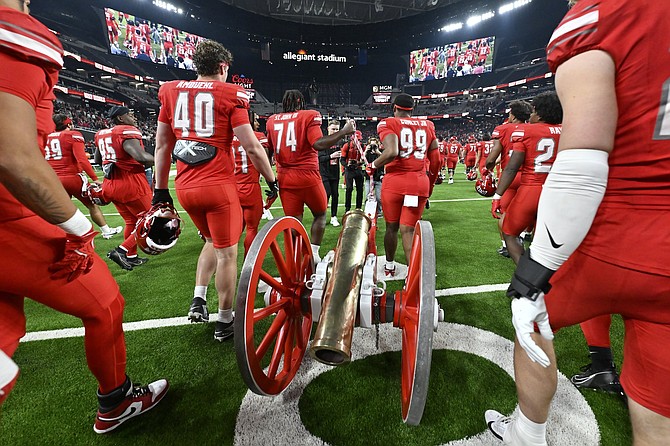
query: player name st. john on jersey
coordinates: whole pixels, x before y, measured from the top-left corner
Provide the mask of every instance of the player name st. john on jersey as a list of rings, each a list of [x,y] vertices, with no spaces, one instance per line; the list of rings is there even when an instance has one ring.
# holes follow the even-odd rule
[[[274,151],[278,173],[288,168],[300,170],[319,171],[318,156],[317,152],[313,147],[314,142],[323,136],[321,129],[322,118],[320,112],[313,110],[298,110],[300,111],[275,114],[269,118],[266,125],[269,145]]]

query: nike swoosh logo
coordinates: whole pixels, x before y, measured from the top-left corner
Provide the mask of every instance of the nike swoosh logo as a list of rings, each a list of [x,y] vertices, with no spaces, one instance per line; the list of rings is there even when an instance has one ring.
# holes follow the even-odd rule
[[[545,225],[550,241],[551,244],[554,249],[558,249],[564,245],[565,244],[558,244],[553,238],[547,226]]]
[[[104,422],[109,422],[118,421],[125,418],[130,418],[140,413],[141,411],[141,402],[135,402],[130,405],[122,414],[116,417],[110,418],[99,416],[99,419]]]

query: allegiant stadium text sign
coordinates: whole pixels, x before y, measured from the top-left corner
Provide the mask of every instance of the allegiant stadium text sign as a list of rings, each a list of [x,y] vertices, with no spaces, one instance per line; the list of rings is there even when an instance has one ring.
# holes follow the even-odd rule
[[[324,62],[347,63],[347,57],[343,56],[338,56],[334,54],[327,55],[323,54],[308,54],[302,51],[298,53],[288,52],[283,53],[283,60],[292,60],[298,62],[310,61],[319,62]]]

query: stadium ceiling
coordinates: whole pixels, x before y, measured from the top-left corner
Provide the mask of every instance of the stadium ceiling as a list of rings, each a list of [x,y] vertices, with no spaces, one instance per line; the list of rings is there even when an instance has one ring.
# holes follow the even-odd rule
[[[220,2],[256,14],[276,19],[315,25],[345,25],[368,24],[391,21],[410,17],[459,3],[463,3],[467,0],[217,0]],[[212,2],[203,0],[192,0],[186,2],[195,6],[202,7],[206,5],[211,7]]]

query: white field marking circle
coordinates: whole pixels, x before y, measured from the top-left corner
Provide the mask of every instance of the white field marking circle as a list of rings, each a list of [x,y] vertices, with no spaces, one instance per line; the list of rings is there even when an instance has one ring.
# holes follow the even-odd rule
[[[299,400],[306,386],[319,375],[333,368],[312,360],[308,354],[305,358],[293,381],[283,393],[274,397],[264,397],[248,391],[242,402],[236,422],[234,444],[238,446],[272,444],[326,445],[324,441],[310,433],[301,422],[299,410]],[[554,398],[547,426],[549,443],[555,446],[570,446],[577,444],[584,446],[597,446],[600,440],[599,428],[593,412],[581,394],[570,382],[567,377],[558,372],[558,388]],[[433,348],[456,350],[480,356],[499,366],[513,378],[513,342],[496,334],[470,326],[441,322],[433,340]],[[399,350],[401,345],[401,330],[384,323],[380,328],[380,349],[375,349],[375,331],[355,327],[352,346],[352,360],[358,360],[376,354]],[[444,446],[489,446],[499,442],[486,430],[472,437],[448,442]],[[480,419],[484,426],[484,413]],[[399,423],[402,415],[397,413]]]

